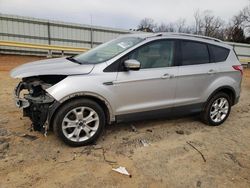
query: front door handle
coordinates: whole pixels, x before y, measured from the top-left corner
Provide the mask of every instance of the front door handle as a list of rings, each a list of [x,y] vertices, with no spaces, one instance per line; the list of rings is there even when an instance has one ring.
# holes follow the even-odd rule
[[[169,79],[174,77],[174,75],[166,73],[167,74],[165,74],[160,78],[165,79]]]

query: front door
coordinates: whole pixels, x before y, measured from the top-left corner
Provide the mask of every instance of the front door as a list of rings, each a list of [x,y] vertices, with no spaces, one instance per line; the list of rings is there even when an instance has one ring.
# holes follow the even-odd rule
[[[127,114],[136,112],[140,112],[160,109],[172,107],[174,104],[174,100],[176,88],[176,77],[178,73],[178,67],[174,66],[175,48],[175,40],[158,40],[146,44],[133,51],[128,55],[127,59],[135,59],[141,63],[141,68],[137,71],[130,70],[121,72],[118,72],[117,79],[114,83],[114,92],[118,100],[116,100],[116,115]]]

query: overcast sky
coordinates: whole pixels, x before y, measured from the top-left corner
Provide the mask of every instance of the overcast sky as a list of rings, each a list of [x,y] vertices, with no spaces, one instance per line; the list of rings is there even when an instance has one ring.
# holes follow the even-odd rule
[[[173,22],[181,18],[185,18],[188,24],[192,24],[195,10],[211,10],[215,15],[219,16],[226,21],[229,19],[250,2],[249,0],[121,0],[47,0],[0,0],[0,13],[9,14],[56,20],[86,24],[90,24],[91,16],[92,14],[93,25],[97,25],[128,29],[135,28],[140,20],[146,17],[153,18],[157,23],[165,22],[163,23]]]

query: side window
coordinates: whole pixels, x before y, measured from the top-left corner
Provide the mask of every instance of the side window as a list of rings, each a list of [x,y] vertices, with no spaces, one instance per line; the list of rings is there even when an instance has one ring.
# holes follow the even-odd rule
[[[181,41],[182,59],[182,65],[192,65],[209,63],[210,62],[209,58],[209,54],[208,49],[206,44],[197,42],[189,41]]]
[[[129,59],[134,59],[138,60],[141,64],[141,69],[154,68],[165,67],[169,67],[173,65],[174,57],[174,48],[175,42],[171,40],[160,40],[145,45],[141,47],[140,47],[134,51],[129,55]]]
[[[225,48],[213,45],[207,45],[209,46],[209,50],[211,54],[212,58],[212,60],[211,58],[212,62],[221,62],[226,60],[229,54],[229,52],[230,50]]]

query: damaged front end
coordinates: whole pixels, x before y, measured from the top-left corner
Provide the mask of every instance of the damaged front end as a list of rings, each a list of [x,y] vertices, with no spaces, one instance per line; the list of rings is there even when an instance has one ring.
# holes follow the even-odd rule
[[[53,105],[58,102],[51,96],[45,90],[67,77],[63,75],[42,75],[44,76],[39,76],[24,78],[22,80],[17,86],[14,91],[14,95],[16,104],[16,106],[22,109],[23,109],[23,116],[25,117],[29,117],[31,120],[33,129],[39,131],[46,133],[46,132],[48,128],[46,125],[47,124],[48,116],[53,106]]]

